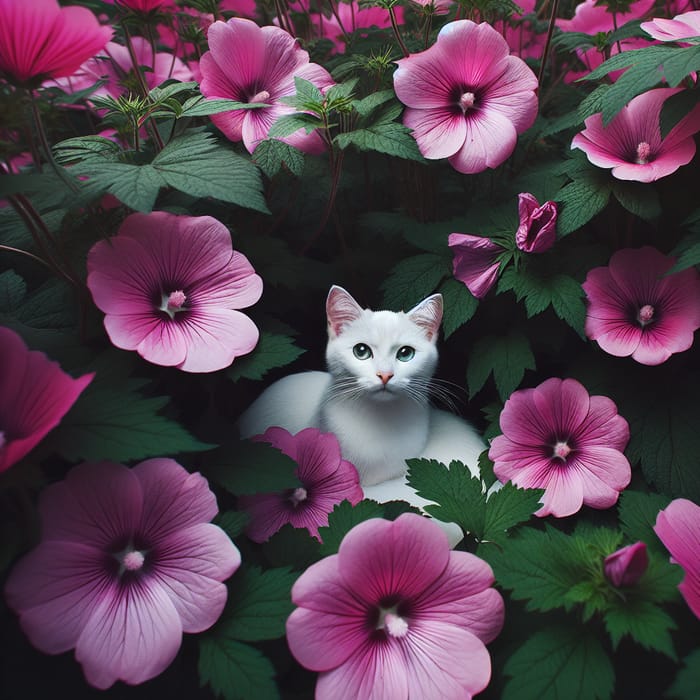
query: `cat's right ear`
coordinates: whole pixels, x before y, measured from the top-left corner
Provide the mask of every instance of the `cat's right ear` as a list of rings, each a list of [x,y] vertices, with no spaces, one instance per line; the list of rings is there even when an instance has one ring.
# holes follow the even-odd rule
[[[350,294],[346,290],[339,286],[333,285],[330,290],[326,302],[326,309],[329,337],[334,338],[339,335],[343,327],[355,320],[361,315],[363,310]]]

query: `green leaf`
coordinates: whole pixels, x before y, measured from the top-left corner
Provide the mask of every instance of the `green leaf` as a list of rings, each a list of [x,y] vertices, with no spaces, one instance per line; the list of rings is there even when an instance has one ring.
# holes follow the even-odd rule
[[[506,685],[502,698],[506,700],[604,700],[612,696],[614,685],[614,669],[604,649],[595,636],[577,625],[548,627],[534,632],[505,663],[504,671],[511,679]]]
[[[615,649],[623,637],[629,635],[638,644],[644,648],[658,651],[676,661],[676,656],[671,636],[671,631],[676,629],[676,625],[671,617],[659,607],[647,601],[637,599],[628,601],[625,606],[615,607],[605,613],[604,617],[606,629],[610,636]]]
[[[528,489],[518,488],[509,482],[490,495],[487,501],[483,529],[480,539],[495,542],[502,542],[509,530],[529,520],[534,512],[540,508],[540,501],[545,489]]]
[[[301,177],[304,169],[304,154],[296,148],[278,139],[269,138],[260,142],[253,152],[253,160],[267,176],[271,178],[275,175],[285,166],[291,173],[297,177]]]
[[[677,674],[673,684],[665,693],[665,697],[671,698],[675,700],[696,700],[700,692],[700,648],[695,650],[683,659],[683,666]]]
[[[557,222],[557,231],[559,236],[563,237],[579,229],[604,209],[608,202],[610,194],[610,186],[609,179],[603,174],[588,171],[578,174],[574,180],[563,187],[554,199],[561,204]]]
[[[465,285],[453,278],[447,278],[440,286],[438,290],[443,296],[444,308],[442,326],[445,339],[449,338],[455,331],[471,319],[478,308],[479,302],[469,291]]]
[[[653,527],[659,512],[665,508],[671,500],[669,496],[647,492],[638,492],[627,489],[621,493],[618,505],[618,513],[622,530],[630,542],[644,541],[649,547],[661,552],[666,551],[654,532]]]
[[[295,528],[290,524],[286,524],[261,545],[266,560],[274,567],[289,567],[297,571],[302,571],[320,558],[320,543],[315,537],[311,536],[307,528]]]
[[[267,443],[244,440],[225,445],[214,452],[207,458],[206,475],[234,495],[242,495],[277,492],[302,486],[296,475],[297,463],[280,450]]]
[[[243,103],[233,100],[219,98],[217,99],[207,99],[203,96],[199,95],[190,98],[183,103],[178,118],[187,117],[194,117],[205,116],[235,110],[244,109],[248,110],[253,109],[258,109],[269,106],[264,103]]]
[[[201,686],[209,685],[217,697],[221,697],[225,700],[249,700],[254,697],[258,700],[276,700],[280,695],[274,680],[275,670],[271,662],[259,651],[253,647],[219,635],[208,633],[199,637],[199,653],[198,672]]]
[[[243,641],[259,641],[279,638],[285,635],[285,622],[294,607],[291,601],[291,588],[299,574],[285,568],[268,569],[264,571],[257,567],[242,565],[231,579],[227,605],[216,627],[216,632],[228,638]]]
[[[262,332],[256,348],[249,354],[236,359],[226,372],[227,376],[235,382],[242,378],[256,380],[262,379],[271,369],[285,366],[293,362],[307,350],[295,346],[293,338],[285,335]]]
[[[333,141],[343,150],[352,145],[360,151],[374,151],[399,158],[423,162],[425,161],[417,146],[416,142],[409,129],[401,124],[393,122],[376,124],[372,126],[338,134]]]
[[[243,533],[250,519],[246,512],[229,510],[218,514],[213,522],[225,531],[229,538],[233,540]]]
[[[25,298],[27,286],[23,278],[12,270],[6,270],[0,274],[0,312],[6,313],[11,312],[17,309]]]
[[[695,90],[683,90],[667,98],[662,105],[660,116],[661,138],[665,139],[673,128],[698,104],[698,96]]]
[[[160,189],[167,184],[162,176],[151,164],[135,165],[118,162],[107,162],[99,163],[91,159],[87,161],[83,161],[73,167],[78,174],[89,178],[83,187],[85,194],[89,197],[96,197],[106,191],[113,195],[127,206],[138,211],[148,213],[152,211]]]
[[[319,535],[322,541],[319,552],[323,557],[336,553],[344,536],[357,524],[371,518],[381,518],[383,514],[383,507],[378,503],[369,499],[365,499],[353,506],[347,499],[335,506],[328,519],[328,526],[319,527]]]
[[[499,395],[503,401],[518,387],[524,376],[525,370],[535,370],[535,362],[529,341],[522,333],[515,331],[505,336],[484,336],[476,342],[470,355],[467,370],[467,381],[470,399],[483,387],[489,375],[493,375]]]
[[[406,258],[397,264],[382,285],[382,289],[384,293],[384,303],[388,308],[408,310],[435,291],[445,277],[451,276],[451,260],[447,255],[447,247],[445,247],[446,255],[442,256],[436,254],[426,253]]]
[[[390,101],[395,99],[395,94],[393,90],[388,89],[373,93],[361,99],[353,101],[353,106],[360,116],[366,117],[374,111],[378,107]]]
[[[648,221],[654,220],[660,216],[662,212],[658,194],[656,190],[643,183],[622,181],[616,180],[612,186],[612,191],[615,197],[622,206],[629,211],[639,217]]]
[[[674,249],[671,254],[677,256],[677,260],[673,267],[669,270],[669,274],[675,273],[696,265],[700,265],[700,231],[695,231],[682,239],[678,245]]]
[[[289,115],[285,115],[279,118],[273,123],[268,132],[268,138],[284,138],[302,129],[308,134],[318,128],[322,128],[324,124],[320,118],[314,115],[300,112]]]
[[[87,135],[79,137],[70,138],[60,142],[53,147],[54,154],[57,162],[63,165],[75,162],[116,162],[121,152],[121,147],[112,140],[96,135]]]

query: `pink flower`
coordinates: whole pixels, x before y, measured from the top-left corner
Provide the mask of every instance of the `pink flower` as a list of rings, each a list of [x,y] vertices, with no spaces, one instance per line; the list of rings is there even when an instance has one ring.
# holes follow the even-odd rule
[[[691,347],[696,329],[700,327],[700,274],[693,268],[666,275],[675,261],[650,246],[637,249],[622,249],[613,254],[607,267],[600,267],[590,270],[583,285],[589,301],[585,326],[586,335],[597,342],[605,352],[618,357],[630,356],[639,363],[647,365],[659,365],[675,353],[684,351]]]
[[[459,233],[451,233],[448,238],[448,245],[453,251],[453,271],[454,277],[465,284],[473,296],[479,299],[485,297],[488,292],[497,280],[500,263],[497,258],[504,248],[493,242],[489,238]]]
[[[455,0],[411,0],[411,2],[421,8],[426,14],[443,15],[448,14]]]
[[[641,23],[640,27],[655,39],[665,42],[672,41],[677,41],[689,38],[700,36],[700,11],[696,10],[677,15],[673,19],[659,18],[654,18],[653,20]]]
[[[175,4],[173,0],[105,0],[108,2],[142,13],[147,13],[159,10],[165,7],[171,7]]]
[[[322,67],[309,61],[308,53],[286,32],[275,26],[260,27],[252,21],[244,18],[233,18],[226,22],[217,21],[210,26],[208,36],[210,50],[202,56],[200,63],[202,78],[200,87],[203,94],[210,98],[225,98],[247,103],[266,103],[266,107],[254,109],[238,109],[210,116],[213,122],[232,141],[242,141],[251,154],[259,142],[265,139],[273,123],[282,115],[294,113],[296,108],[280,102],[281,98],[296,94],[294,78],[298,77],[311,82],[321,90],[333,84],[330,74]],[[283,140],[305,152],[320,153],[324,147],[321,137],[315,131],[308,135],[303,127]]]
[[[629,428],[626,420],[618,415],[616,405],[606,396],[590,396],[581,384],[573,379],[550,378],[535,388],[516,391],[508,399],[500,416],[500,426],[503,433],[492,441],[488,457],[495,463],[494,472],[501,483],[509,481],[522,488],[544,488],[543,505],[535,514],[541,517],[550,514],[556,517],[566,517],[579,511],[584,504],[597,509],[609,508],[617,502],[619,493],[628,485],[631,478],[630,464],[622,452],[629,439]]]
[[[313,428],[308,428],[293,435],[283,428],[271,427],[255,440],[269,443],[298,463],[295,473],[303,486],[285,492],[240,496],[239,506],[249,513],[251,519],[246,533],[256,542],[264,542],[287,523],[297,528],[307,528],[311,535],[319,539],[318,527],[328,525],[328,515],[339,502],[347,500],[354,505],[363,499],[363,491],[359,484],[359,475],[351,463],[342,459],[338,440],[333,433],[322,433]]]
[[[189,474],[172,459],[149,459],[130,469],[114,462],[86,463],[72,469],[64,481],[49,486],[42,494],[39,506],[43,535],[40,544],[19,561],[11,573],[5,588],[7,603],[19,614],[20,624],[34,646],[47,654],[59,654],[74,648],[88,683],[103,690],[118,680],[137,685],[158,675],[171,663],[180,648],[183,632],[200,632],[210,627],[222,613],[227,594],[224,581],[240,566],[240,553],[222,530],[209,522],[217,512],[216,499],[201,474]]]
[[[682,89],[676,88],[657,88],[636,96],[613,119],[607,126],[603,125],[601,113],[596,113],[585,120],[585,129],[574,136],[571,147],[583,150],[592,164],[604,168],[612,168],[612,175],[618,179],[651,182],[673,173],[681,166],[690,162],[695,154],[696,148],[693,134],[700,130],[700,104],[695,107],[675,125],[665,138],[661,139],[660,122],[660,113],[665,101]]]
[[[0,0],[0,75],[4,74],[9,81],[23,84],[33,80],[69,76],[88,58],[100,51],[111,38],[113,31],[111,27],[100,26],[94,14],[86,8],[75,6],[61,7],[56,0]]]
[[[536,0],[521,0],[517,3],[523,10],[522,14],[513,13],[509,22],[503,23],[502,32],[513,54],[523,59],[530,58],[539,59],[542,55],[546,39],[546,33],[537,33],[533,22],[523,17],[535,13]]]
[[[241,16],[253,19],[257,16],[257,6],[255,0],[220,0],[219,5],[221,11],[235,12],[236,16]]]
[[[515,148],[517,136],[532,125],[537,115],[536,76],[520,58],[509,55],[509,45],[498,32],[487,23],[476,24],[468,19],[446,23],[438,35],[437,42],[425,51],[397,60],[399,67],[394,74],[394,86],[398,99],[407,106],[403,119],[404,125],[412,129],[420,151],[428,159],[448,158],[450,164],[460,172],[470,174],[497,167],[509,157]]]
[[[27,454],[58,424],[93,378],[95,374],[87,374],[75,379],[60,369],[58,364],[50,360],[41,352],[28,350],[20,336],[8,328],[0,327],[0,472],[5,471]]]
[[[409,512],[392,522],[379,519],[366,520],[353,528],[342,541],[338,552],[310,566],[293,585],[292,600],[298,607],[287,620],[287,640],[293,655],[305,668],[320,672],[316,688],[316,700],[354,700],[358,698],[422,698],[467,699],[486,688],[490,679],[490,658],[485,645],[496,637],[503,625],[504,609],[502,597],[491,586],[494,580],[490,567],[476,556],[460,551],[451,551],[445,534],[433,521]]]
[[[257,328],[249,318],[236,309],[248,307],[258,301],[262,292],[262,281],[243,254],[233,251],[229,231],[222,223],[210,217],[177,216],[166,212],[154,212],[150,214],[132,214],[123,223],[116,237],[95,244],[89,252],[87,283],[96,305],[106,313],[104,324],[112,343],[121,349],[135,350],[145,359],[155,364],[175,367],[190,372],[211,372],[227,367],[236,357],[250,352],[256,345],[259,335]]]
[[[687,499],[677,498],[658,514],[654,530],[671,554],[671,561],[681,566],[685,572],[685,576],[679,587],[680,591],[688,605],[696,616],[700,619],[700,506]]]
[[[604,561],[604,572],[607,579],[616,587],[627,587],[635,585],[647,570],[648,564],[648,558],[646,544],[640,541],[621,548],[606,557]]]
[[[555,202],[549,200],[540,206],[536,198],[531,193],[520,193],[518,197],[519,216],[520,222],[515,237],[517,247],[521,250],[528,253],[542,253],[551,248],[555,241],[556,235],[557,206]]]

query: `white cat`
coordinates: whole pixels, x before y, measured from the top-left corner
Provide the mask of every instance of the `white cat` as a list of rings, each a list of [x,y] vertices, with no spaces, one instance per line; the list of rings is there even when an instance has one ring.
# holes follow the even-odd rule
[[[242,437],[251,437],[274,425],[295,433],[309,426],[337,435],[343,456],[356,466],[366,498],[381,501],[401,499],[419,507],[428,504],[406,482],[406,459],[419,457],[438,460],[446,464],[457,459],[465,464],[473,475],[478,476],[478,456],[486,447],[475,429],[460,417],[430,405],[431,381],[438,362],[437,341],[443,311],[441,294],[432,295],[407,312],[362,309],[348,292],[334,285],[327,296],[328,342],[326,352],[328,372],[312,371],[287,376],[268,387],[240,418],[239,429]],[[463,537],[459,527],[450,523],[439,523],[447,532],[453,546]]]

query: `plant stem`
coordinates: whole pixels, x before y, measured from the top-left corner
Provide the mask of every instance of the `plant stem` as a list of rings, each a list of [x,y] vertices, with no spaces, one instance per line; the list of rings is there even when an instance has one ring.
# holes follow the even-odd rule
[[[545,69],[551,46],[551,41],[554,29],[558,11],[559,0],[553,0],[552,7],[546,39],[541,61],[538,77],[538,83],[541,87]]]
[[[0,244],[0,250],[2,250],[22,255],[27,257],[41,264],[49,269],[53,271],[52,266],[45,260],[27,251],[4,244]]]
[[[393,7],[388,10],[392,27],[392,29],[398,44],[402,51],[405,57],[409,57],[410,53],[407,48],[400,33],[394,10]]]

